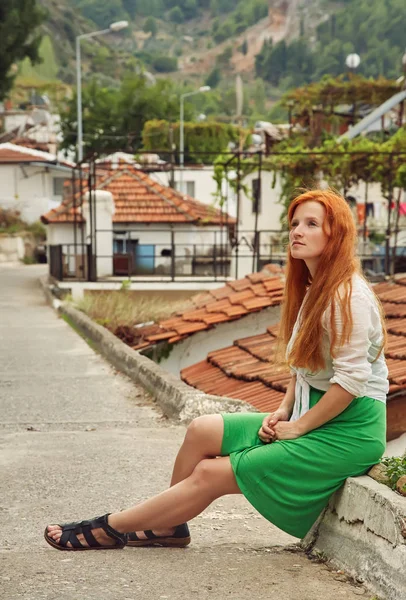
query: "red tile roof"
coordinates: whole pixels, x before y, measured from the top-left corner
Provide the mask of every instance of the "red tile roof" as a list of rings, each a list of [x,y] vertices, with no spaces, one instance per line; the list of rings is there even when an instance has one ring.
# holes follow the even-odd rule
[[[0,164],[40,163],[51,164],[59,164],[64,166],[73,167],[73,163],[65,160],[60,162],[57,157],[50,153],[30,148],[26,146],[9,143],[9,142],[0,144]]]
[[[215,208],[198,201],[169,187],[160,184],[143,172],[129,165],[122,165],[117,168],[110,170],[103,176],[98,178],[96,185],[97,189],[111,192],[113,196],[115,205],[115,212],[113,218],[113,223],[186,223],[202,225],[235,224],[235,219]],[[50,211],[41,217],[44,223],[74,222],[73,198],[70,196],[64,200],[60,206]],[[77,218],[78,222],[82,221],[81,208],[82,201],[80,194],[76,194],[75,199]],[[83,187],[83,193],[87,191],[87,182]]]
[[[182,370],[181,378],[190,385],[208,393],[244,400],[258,409],[265,412],[275,410],[281,401],[290,377],[287,370],[275,366],[274,358],[277,330],[277,326],[268,328],[263,334],[236,340],[232,346],[209,353],[207,359]],[[385,312],[388,332],[388,342],[386,352],[390,383],[389,400],[403,390],[406,396],[406,277],[393,283],[384,283],[376,285],[374,289],[382,301]]]
[[[189,307],[183,312],[152,326],[140,327],[122,327],[114,333],[134,349],[140,350],[161,341],[172,343],[182,340],[196,332],[209,329],[219,323],[228,322],[270,306],[276,306],[281,303],[283,291],[283,283],[280,276],[275,276],[275,272],[281,272],[281,268],[275,265],[267,265],[261,273],[249,275],[240,280],[230,281],[225,286],[196,295],[191,298]]]

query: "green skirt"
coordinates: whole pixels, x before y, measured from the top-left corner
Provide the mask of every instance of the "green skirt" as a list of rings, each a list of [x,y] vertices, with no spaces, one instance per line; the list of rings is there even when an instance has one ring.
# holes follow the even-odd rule
[[[354,399],[342,413],[322,426],[294,440],[278,441],[268,444],[261,442],[258,435],[265,413],[241,413],[223,414],[224,430],[221,454],[229,457],[240,490],[252,505],[267,519],[279,528],[296,537],[303,538],[327,504],[330,497],[345,481],[347,477],[365,474],[371,466],[378,462],[386,447],[386,407],[383,402],[367,397],[360,397]],[[325,393],[311,387],[310,407],[314,406]]]

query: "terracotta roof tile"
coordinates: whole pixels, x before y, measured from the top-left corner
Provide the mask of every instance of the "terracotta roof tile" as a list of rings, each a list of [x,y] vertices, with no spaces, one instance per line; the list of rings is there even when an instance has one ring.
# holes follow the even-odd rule
[[[155,181],[142,171],[130,165],[121,165],[120,167],[106,171],[104,175],[97,178],[96,185],[97,189],[111,192],[114,198],[115,210],[113,217],[113,223],[189,223],[202,225],[224,224],[224,214],[218,209],[200,202],[169,187],[162,185]],[[74,222],[74,203],[81,207],[82,197],[79,192],[75,197],[67,197],[60,206],[46,213],[41,218],[44,223]],[[227,220],[228,224],[233,224],[236,220],[228,215]]]
[[[201,362],[187,368],[182,371],[182,379],[191,385],[207,393],[212,394],[226,396],[248,402],[254,406],[261,412],[268,412],[276,410],[283,398],[283,394],[266,386],[260,382],[251,383],[244,381],[233,381],[219,369],[215,367],[206,361]]]
[[[181,340],[184,339],[185,336],[179,335],[175,336],[174,336],[169,339],[168,342],[170,344],[176,343]],[[150,345],[149,342],[148,345]]]
[[[244,307],[237,305],[230,306],[230,308],[225,308],[223,309],[225,313],[226,314],[231,318],[235,318],[248,314],[248,310]]]
[[[231,280],[228,284],[232,289],[239,292],[251,287],[252,285],[251,281],[246,277],[243,279],[232,281]]]
[[[230,321],[270,306],[279,304],[283,289],[283,284],[280,278],[266,274],[261,284],[253,284],[247,277],[240,280],[228,282],[225,286],[206,292],[198,294],[192,297],[188,308],[181,314],[177,314],[154,325],[152,332],[147,328],[139,328],[136,335],[130,336],[127,331],[124,341],[133,346],[145,342],[150,345],[167,340],[169,344],[174,343],[193,333],[210,328],[220,323]],[[269,283],[270,292],[265,292],[264,283]],[[135,339],[132,344],[129,340]]]
[[[207,327],[205,323],[197,322],[182,322],[182,323],[172,327],[179,335],[189,335],[196,332],[206,329]]]
[[[242,305],[249,311],[260,310],[264,308],[272,305],[273,303],[272,299],[268,297],[252,297],[254,298],[249,298],[243,301],[242,300]]]
[[[255,284],[256,283],[261,282],[269,277],[266,272],[261,271],[261,272],[254,273],[247,275],[248,279],[253,283]]]
[[[222,322],[229,321],[229,317],[225,314],[219,313],[207,313],[207,316],[203,317],[203,322],[209,325]]]
[[[66,160],[62,161],[59,161],[56,155],[29,147],[21,145],[5,142],[7,143],[0,144],[0,163],[12,164],[25,163],[30,163],[59,164],[70,167],[75,165],[71,162]]]
[[[242,303],[250,298],[256,297],[252,289],[250,288],[249,288],[245,290],[240,292],[236,292],[229,295],[229,300],[231,304],[244,304]]]

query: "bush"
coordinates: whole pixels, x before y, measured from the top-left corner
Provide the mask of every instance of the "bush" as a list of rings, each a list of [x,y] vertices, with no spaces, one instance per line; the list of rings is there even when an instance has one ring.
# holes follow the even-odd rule
[[[386,473],[389,480],[389,484],[392,489],[396,489],[396,485],[398,481],[401,477],[406,475],[406,454],[402,457],[386,457],[381,460],[382,464],[386,467]]]
[[[221,79],[221,73],[219,67],[215,67],[210,73],[206,79],[205,81],[205,85],[207,85],[213,88],[217,87]]]
[[[178,62],[176,57],[162,56],[155,57],[152,62],[152,65],[155,70],[159,72],[166,73],[176,71],[178,68]]]
[[[151,33],[152,38],[153,37],[157,34],[158,28],[156,21],[152,16],[151,16],[146,19],[146,20],[143,27],[143,31],[147,33]]]
[[[185,19],[184,14],[182,10],[179,6],[176,6],[170,10],[168,14],[169,19],[173,22],[179,24],[183,23]]]

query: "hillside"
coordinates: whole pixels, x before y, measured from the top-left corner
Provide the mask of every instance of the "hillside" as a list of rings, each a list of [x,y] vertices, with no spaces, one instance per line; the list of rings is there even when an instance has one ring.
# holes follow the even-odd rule
[[[130,23],[129,30],[118,35],[104,36],[82,44],[85,70],[104,73],[109,77],[121,76],[121,67],[128,68],[137,58],[146,65],[147,69],[157,74],[171,72],[177,78],[205,79],[212,69],[217,65],[222,73],[244,73],[249,80],[255,78],[255,57],[261,50],[264,40],[271,40],[275,43],[283,39],[289,40],[299,36],[301,24],[305,21],[308,35],[313,35],[316,26],[327,17],[326,12],[321,7],[323,0],[183,0],[177,2],[171,0],[107,0],[103,3],[95,0],[37,0],[49,10],[49,18],[43,27],[44,33],[53,41],[55,58],[59,68],[58,77],[67,83],[74,83],[74,51],[75,37],[82,33],[108,27],[111,22],[127,18]],[[113,70],[111,62],[116,62]],[[45,56],[49,56],[49,48]]]
[[[26,89],[37,79],[41,81],[58,80],[69,86],[75,85],[75,39],[77,35],[106,28],[114,21],[125,19],[129,21],[129,27],[117,34],[111,34],[82,41],[82,71],[85,82],[97,75],[99,85],[117,88],[126,73],[138,74],[143,68],[157,78],[170,77],[179,92],[186,85],[190,89],[205,84],[217,89],[217,100],[212,102],[212,93],[204,100],[196,99],[197,110],[230,119],[235,115],[235,74],[241,73],[244,84],[244,114],[253,118],[286,118],[285,114],[268,111],[286,90],[318,80],[327,74],[338,75],[346,71],[345,58],[351,52],[360,53],[361,63],[358,72],[370,77],[383,76],[397,78],[401,73],[401,57],[404,51],[404,24],[406,20],[406,3],[402,0],[331,0],[104,0],[36,0],[48,9],[49,17],[42,27],[44,37],[40,52],[45,62],[32,68],[26,60],[20,72]]]

